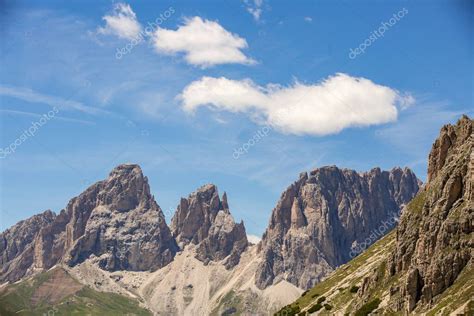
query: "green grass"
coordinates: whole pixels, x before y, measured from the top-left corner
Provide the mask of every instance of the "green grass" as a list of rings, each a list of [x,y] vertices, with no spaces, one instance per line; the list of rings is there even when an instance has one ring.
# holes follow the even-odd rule
[[[64,298],[59,303],[51,304],[44,300],[33,306],[31,299],[36,290],[46,281],[51,277],[53,271],[48,271],[32,278],[9,286],[0,294],[0,315],[37,315],[42,316],[52,312],[56,315],[103,315],[107,316],[118,315],[153,315],[149,311],[139,306],[137,301],[127,297],[112,293],[98,292],[86,286],[77,292]]]
[[[435,303],[435,307],[428,312],[427,316],[435,315],[443,311],[442,315],[447,315],[461,306],[471,301],[470,305],[474,296],[474,268],[471,266],[466,266],[461,273],[457,278],[453,285],[438,297],[436,299]]]
[[[421,191],[408,203],[407,207],[409,211],[419,214],[421,214],[426,198],[427,192],[425,191]]]
[[[363,305],[356,311],[355,316],[366,316],[376,309],[377,309],[381,301],[379,301],[381,300],[377,298]]]
[[[339,288],[338,284],[356,271],[364,266],[373,259],[375,255],[388,253],[390,246],[395,239],[395,230],[392,231],[369,247],[369,248],[346,264],[341,266],[327,278],[308,291],[308,293],[289,306],[295,306],[296,303],[302,309],[317,303],[317,297],[323,295],[327,296],[329,291]],[[339,303],[344,304],[352,299],[349,291],[339,291],[338,295],[331,299],[331,304],[334,306],[339,306]],[[362,275],[360,277],[350,280],[350,284],[358,284],[362,279]]]

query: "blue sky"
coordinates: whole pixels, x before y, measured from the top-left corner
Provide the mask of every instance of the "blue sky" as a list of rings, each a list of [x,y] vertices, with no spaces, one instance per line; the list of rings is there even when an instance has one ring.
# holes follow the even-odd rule
[[[467,1],[361,1],[357,2],[311,1],[288,2],[278,1],[144,1],[122,2],[100,1],[6,1],[0,9],[1,63],[0,91],[1,159],[1,230],[29,216],[47,209],[58,212],[74,197],[94,182],[105,178],[114,166],[127,162],[139,163],[150,183],[153,194],[169,219],[180,198],[206,183],[216,183],[221,193],[227,191],[231,210],[237,220],[243,219],[249,234],[261,235],[267,225],[270,213],[281,193],[303,171],[326,165],[333,165],[365,171],[377,166],[387,170],[397,166],[409,166],[424,181],[426,174],[426,160],[433,141],[442,125],[454,121],[463,113],[473,114],[473,5]],[[136,38],[140,31],[144,39],[119,59],[117,52]],[[22,134],[49,112],[50,117],[30,136]],[[159,21],[159,26],[144,34],[147,22]],[[365,47],[364,51],[350,57],[351,50]],[[374,35],[385,24],[383,36]],[[247,152],[234,154],[245,145]],[[390,21],[394,14],[399,15],[397,20]]]

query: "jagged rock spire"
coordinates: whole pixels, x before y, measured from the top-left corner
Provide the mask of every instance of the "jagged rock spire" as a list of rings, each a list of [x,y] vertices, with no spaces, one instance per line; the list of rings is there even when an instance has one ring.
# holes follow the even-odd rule
[[[208,184],[203,186],[196,191],[189,195],[187,199],[182,198],[171,223],[171,231],[181,247],[185,247],[190,244],[197,245],[197,258],[202,261],[206,262],[210,260],[218,261],[227,258],[225,264],[228,268],[237,264],[240,258],[240,254],[245,250],[248,244],[244,224],[242,223],[236,224],[229,210],[226,193],[224,193],[221,202],[216,185]]]

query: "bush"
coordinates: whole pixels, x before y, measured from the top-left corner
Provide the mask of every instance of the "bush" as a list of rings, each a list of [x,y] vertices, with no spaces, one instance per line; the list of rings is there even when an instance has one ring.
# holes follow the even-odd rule
[[[308,312],[311,313],[318,311],[322,308],[322,305],[318,303],[312,306],[312,307],[308,309]]]
[[[380,303],[381,302],[379,298],[377,298],[373,300],[363,305],[362,305],[360,309],[356,311],[355,316],[366,316],[368,315],[378,307]]]
[[[329,304],[325,304],[324,307],[326,310],[331,310],[333,307]]]
[[[301,296],[305,296],[309,291],[310,290],[307,290],[303,292]]]
[[[317,303],[321,303],[325,301],[327,299],[323,296],[321,297],[317,300]]]
[[[357,293],[357,292],[359,288],[359,287],[354,285],[354,287],[353,285],[350,289],[350,293]]]
[[[281,316],[291,316],[298,315],[299,312],[300,314],[300,306],[298,305],[294,306],[292,305],[288,305],[284,307],[281,310],[276,313],[276,315]]]
[[[312,293],[311,297],[314,298],[320,295],[317,293],[313,294]]]

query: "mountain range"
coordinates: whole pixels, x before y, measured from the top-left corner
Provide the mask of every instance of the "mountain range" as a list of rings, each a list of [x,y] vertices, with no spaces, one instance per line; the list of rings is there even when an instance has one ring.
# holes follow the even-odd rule
[[[444,126],[430,153],[427,185],[423,185],[410,169],[397,167],[387,172],[376,168],[363,173],[328,165],[302,174],[282,194],[271,214],[268,226],[260,242],[254,245],[248,241],[244,222],[236,223],[231,213],[227,193],[220,195],[215,184],[206,184],[180,200],[169,226],[160,207],[151,193],[147,178],[137,164],[122,164],[113,169],[105,180],[95,183],[78,196],[71,199],[65,208],[56,214],[48,210],[18,223],[0,234],[0,313],[7,314],[24,310],[36,313],[52,310],[61,312],[112,313],[115,300],[126,313],[165,315],[218,315],[251,314],[266,315],[283,308],[280,313],[308,313],[315,303],[308,294],[355,261],[362,259],[383,241],[385,245],[376,258],[368,258],[364,269],[379,264],[384,268],[361,272],[353,286],[357,286],[357,298],[349,305],[356,310],[374,299],[382,281],[384,290],[398,298],[388,298],[385,310],[410,312],[422,310],[453,285],[461,273],[472,264],[472,157],[472,120],[463,116],[456,126]],[[343,312],[347,306],[337,305],[331,300],[333,308]],[[395,276],[400,283],[384,280],[388,276]],[[396,226],[396,233],[387,234]]]
[[[299,299],[280,310],[277,314],[281,315],[336,314],[367,315],[371,313],[385,315],[474,315],[474,235],[474,148],[473,121],[466,116],[462,116],[455,125],[446,125],[442,127],[439,137],[435,140],[428,158],[428,174],[427,181],[416,196],[403,210],[399,223],[395,229],[353,260],[341,266],[326,279],[304,293]]]

